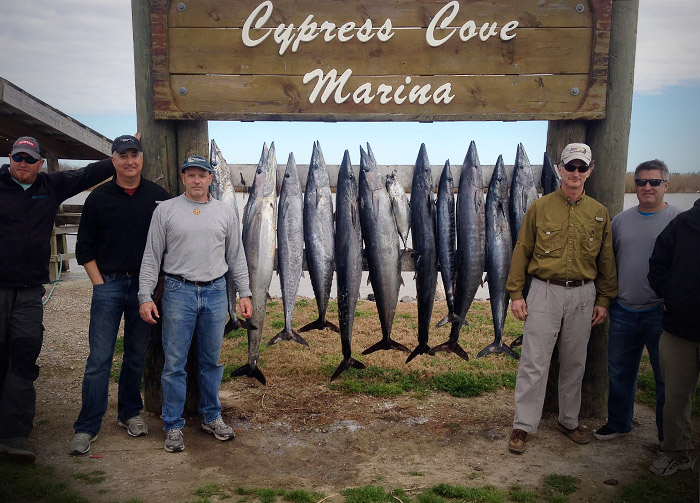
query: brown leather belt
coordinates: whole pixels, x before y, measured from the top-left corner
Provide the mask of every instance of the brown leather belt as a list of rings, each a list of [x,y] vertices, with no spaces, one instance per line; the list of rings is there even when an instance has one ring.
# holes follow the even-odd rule
[[[590,279],[572,280],[545,279],[535,275],[533,275],[533,278],[537,279],[543,282],[558,286],[567,287],[565,288],[582,286],[591,281]]]

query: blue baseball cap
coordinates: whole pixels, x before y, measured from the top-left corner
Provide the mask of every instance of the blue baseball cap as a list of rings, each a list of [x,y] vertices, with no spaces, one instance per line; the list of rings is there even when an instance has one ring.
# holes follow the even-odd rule
[[[197,155],[191,155],[186,158],[183,163],[181,167],[181,172],[184,172],[185,169],[189,167],[195,167],[206,170],[210,173],[213,173],[213,169],[210,163],[204,157]]]

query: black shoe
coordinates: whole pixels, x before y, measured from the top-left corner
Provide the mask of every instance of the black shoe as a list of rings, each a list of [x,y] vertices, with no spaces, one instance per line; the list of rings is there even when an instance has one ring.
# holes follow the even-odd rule
[[[630,432],[618,432],[612,429],[606,424],[594,432],[594,437],[599,440],[610,440],[619,437],[629,435]]]
[[[7,455],[12,459],[24,462],[34,462],[36,458],[36,454],[35,451],[28,447],[26,438],[22,437],[16,437],[12,438],[0,439],[0,453],[3,453]]]

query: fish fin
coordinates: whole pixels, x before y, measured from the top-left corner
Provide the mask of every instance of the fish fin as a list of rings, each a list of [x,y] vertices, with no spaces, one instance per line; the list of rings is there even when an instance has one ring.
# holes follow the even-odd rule
[[[410,353],[410,350],[403,345],[389,338],[388,340],[383,339],[369,348],[362,352],[363,356],[381,350],[398,350],[406,353]]]
[[[428,344],[422,344],[418,345],[408,357],[405,363],[408,363],[417,356],[423,354],[429,354],[434,355],[434,354]]]
[[[306,332],[312,330],[322,330],[327,328],[331,330],[340,333],[338,326],[327,320],[316,319],[318,320],[313,321],[302,327],[297,331],[302,332]]]
[[[349,358],[345,358],[339,365],[332,376],[330,380],[332,382],[338,377],[346,370],[351,367],[358,369],[362,369],[366,368],[363,363],[351,357]]]
[[[251,369],[250,364],[245,364],[231,372],[231,377],[242,376],[247,376],[258,380],[261,384],[266,385],[266,380],[263,374],[257,366]]]
[[[499,342],[494,341],[493,343],[489,345],[484,348],[477,354],[477,358],[481,358],[481,357],[496,353],[497,354],[505,354],[519,361],[520,356],[514,351],[509,347],[501,341]]]
[[[229,319],[226,324],[224,328],[224,334],[227,334],[234,330],[242,329],[251,330],[256,330],[257,328],[249,320],[238,318],[234,316]]]
[[[371,284],[370,279],[370,277],[368,276],[366,285],[369,286]]]
[[[468,322],[466,320],[455,313],[449,313],[439,321],[435,328],[439,328],[449,323],[453,324],[458,323],[461,325],[468,325]]]
[[[293,330],[288,331],[282,330],[268,342],[267,346],[271,346],[279,342],[284,340],[293,341],[305,346],[309,347],[308,342],[301,336]]]
[[[521,335],[514,340],[509,346],[512,350],[514,348],[522,345],[523,337],[522,333]]]
[[[450,340],[446,342],[432,348],[432,352],[435,353],[442,351],[453,353],[457,355],[466,361],[469,361],[468,354],[461,347],[456,340],[454,341]]]

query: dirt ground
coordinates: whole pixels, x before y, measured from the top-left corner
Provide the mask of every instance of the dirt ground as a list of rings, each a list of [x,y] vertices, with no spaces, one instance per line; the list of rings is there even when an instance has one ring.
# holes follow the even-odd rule
[[[45,309],[45,343],[40,359],[36,421],[29,443],[38,449],[38,463],[54,466],[58,477],[66,480],[93,502],[125,501],[135,497],[147,502],[178,502],[193,499],[194,489],[213,483],[232,491],[235,487],[315,490],[333,496],[325,501],[343,501],[341,489],[374,484],[390,488],[420,488],[442,483],[476,487],[491,485],[503,490],[516,483],[526,489],[541,485],[543,478],[553,472],[581,478],[583,487],[568,500],[606,502],[619,495],[621,487],[639,477],[655,457],[656,435],[652,410],[645,406],[636,406],[636,428],[630,436],[606,442],[593,441],[588,445],[576,445],[556,430],[556,416],[547,414],[524,455],[513,455],[506,450],[513,414],[513,391],[504,389],[474,398],[457,398],[436,391],[423,396],[409,393],[387,398],[342,393],[328,387],[328,376],[307,370],[303,355],[312,355],[312,361],[330,361],[328,356],[313,353],[325,338],[339,349],[338,335],[328,332],[309,335],[310,349],[288,342],[266,350],[262,357],[267,387],[245,377],[224,382],[220,391],[224,418],[235,426],[237,438],[222,444],[200,430],[198,418],[188,418],[184,434],[186,450],[176,454],[163,451],[164,432],[158,414],[144,413],[151,432],[147,437],[131,438],[116,423],[116,385],[111,383],[109,407],[98,439],[92,444],[91,456],[71,457],[66,450],[79,409],[81,382],[88,349],[88,328],[91,288],[87,279],[59,283]],[[361,357],[367,365],[391,365],[402,368],[405,356],[395,351]],[[353,340],[357,352],[378,339],[378,319],[363,319],[372,325]],[[106,481],[92,486],[71,476],[96,470],[105,471]],[[426,363],[411,364],[414,369],[421,365],[439,372],[453,364],[456,356],[443,354],[439,357],[418,357],[447,363],[431,367]],[[415,332],[407,330],[395,338],[411,347],[415,346]],[[581,423],[591,431],[602,424],[598,419],[584,419]],[[400,304],[400,312],[416,313],[416,304]],[[307,319],[315,317],[315,305],[311,300]],[[296,313],[295,327],[303,323],[302,313]],[[415,326],[405,315],[406,325]],[[271,337],[279,329],[269,329]]]

